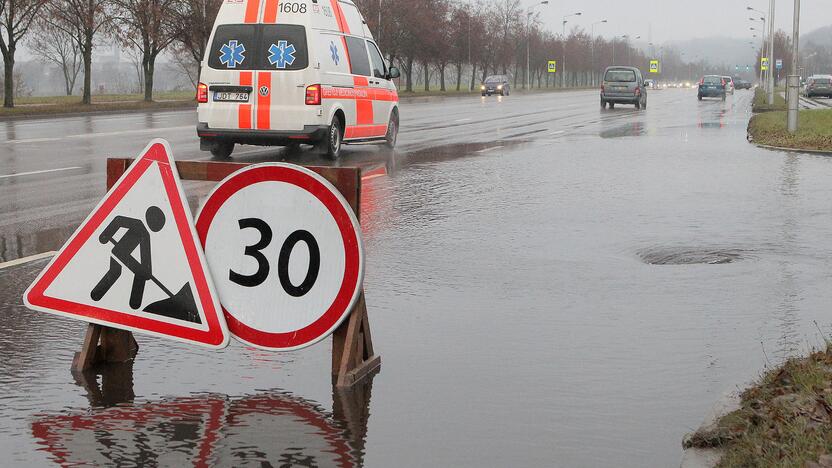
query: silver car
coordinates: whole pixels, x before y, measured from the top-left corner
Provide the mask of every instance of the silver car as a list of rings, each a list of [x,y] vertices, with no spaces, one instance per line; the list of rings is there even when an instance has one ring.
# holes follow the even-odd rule
[[[647,108],[647,86],[640,70],[636,67],[622,66],[611,66],[606,68],[600,92],[600,99],[601,107],[605,108],[608,103],[611,109],[617,104],[634,104],[636,109]]]

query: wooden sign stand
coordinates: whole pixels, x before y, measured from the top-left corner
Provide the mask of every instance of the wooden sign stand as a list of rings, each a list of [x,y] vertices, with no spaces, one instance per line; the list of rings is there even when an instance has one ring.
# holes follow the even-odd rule
[[[363,289],[349,317],[332,333],[332,382],[338,387],[349,387],[381,366],[381,357],[374,353]],[[97,365],[129,361],[137,355],[138,345],[131,332],[95,324],[88,324],[82,350],[74,355],[72,367],[73,372],[83,372]],[[324,177],[340,191],[360,219],[361,169],[353,167],[344,168],[332,167],[305,166],[310,170]],[[182,180],[211,181],[219,182],[232,173],[251,164],[246,163],[194,161],[176,161],[176,167]],[[107,190],[111,188],[132,163],[132,158],[107,158]]]

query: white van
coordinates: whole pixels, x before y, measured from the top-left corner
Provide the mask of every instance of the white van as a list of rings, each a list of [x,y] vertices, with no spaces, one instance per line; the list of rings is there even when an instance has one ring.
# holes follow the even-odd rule
[[[197,93],[200,148],[218,157],[229,157],[235,144],[276,145],[313,144],[330,159],[338,159],[342,143],[377,142],[391,147],[395,145],[399,126],[398,95],[392,79],[400,76],[396,67],[387,67],[379,50],[359,11],[351,0],[223,0],[202,63]]]

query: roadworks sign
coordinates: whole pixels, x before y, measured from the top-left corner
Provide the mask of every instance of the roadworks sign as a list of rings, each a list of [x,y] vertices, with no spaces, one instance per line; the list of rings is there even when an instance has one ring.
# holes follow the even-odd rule
[[[198,238],[168,143],[158,139],[152,141],[110,190],[24,294],[24,303],[32,309],[122,329],[164,337],[214,348],[222,348],[228,344],[229,334]]]
[[[548,62],[547,71],[550,73],[556,73],[556,60],[549,60]]]

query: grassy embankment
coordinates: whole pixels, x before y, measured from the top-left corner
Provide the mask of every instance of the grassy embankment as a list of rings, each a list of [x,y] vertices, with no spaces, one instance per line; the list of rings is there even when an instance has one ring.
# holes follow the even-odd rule
[[[776,92],[774,106],[768,106],[765,102],[765,95],[758,89],[754,98],[753,109],[756,114],[751,119],[748,126],[748,132],[755,143],[764,145],[805,150],[832,151],[832,109],[822,109],[800,110],[798,115],[799,123],[797,132],[793,135],[788,132],[786,126],[785,100]]]
[[[813,352],[807,357],[789,359],[782,365],[764,374],[760,381],[742,393],[740,408],[723,416],[712,427],[694,433],[685,445],[699,447],[718,447],[724,450],[724,454],[717,467],[784,467],[807,468],[832,466],[832,343],[827,342],[826,349]]]
[[[9,117],[45,115],[73,114],[91,112],[131,110],[156,109],[190,107],[196,105],[194,91],[178,91],[176,92],[164,92],[154,93],[154,102],[147,103],[143,101],[143,95],[137,94],[105,94],[92,96],[92,104],[88,105],[80,104],[80,96],[19,97],[15,99],[15,107],[10,109],[0,107],[0,118]]]

